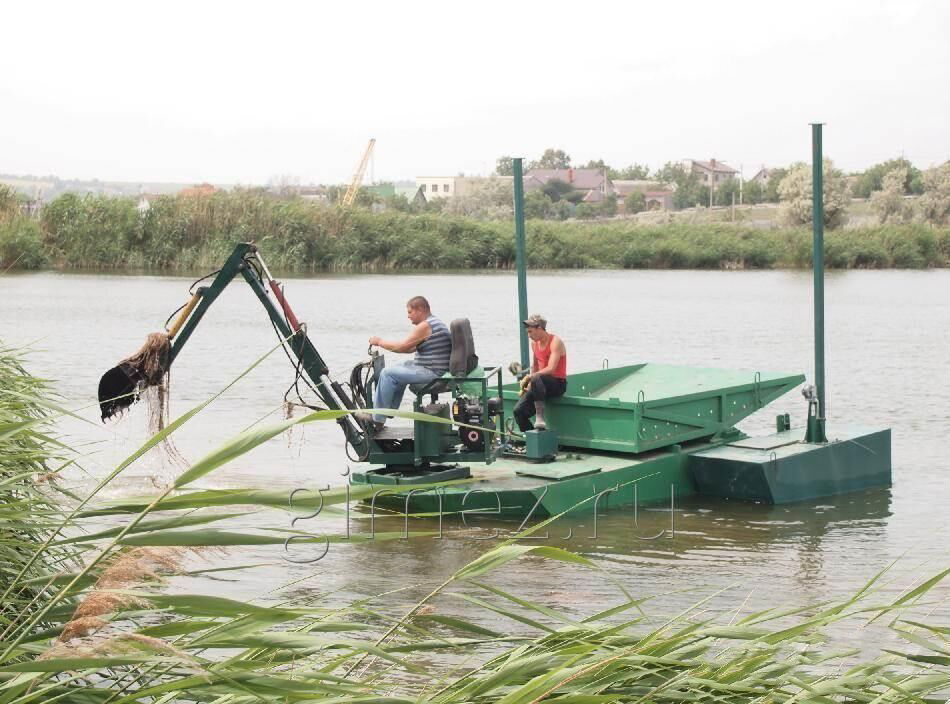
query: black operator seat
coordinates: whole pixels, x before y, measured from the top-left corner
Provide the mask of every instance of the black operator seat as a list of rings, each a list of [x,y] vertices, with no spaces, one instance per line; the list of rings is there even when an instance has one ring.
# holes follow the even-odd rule
[[[478,357],[475,353],[474,343],[469,318],[459,318],[451,321],[449,328],[452,346],[450,355],[449,372],[452,377],[465,377],[478,366]],[[447,380],[438,380],[428,389],[434,404],[438,394],[449,390],[449,384]],[[424,390],[430,382],[409,384],[409,388],[412,393],[417,394]]]

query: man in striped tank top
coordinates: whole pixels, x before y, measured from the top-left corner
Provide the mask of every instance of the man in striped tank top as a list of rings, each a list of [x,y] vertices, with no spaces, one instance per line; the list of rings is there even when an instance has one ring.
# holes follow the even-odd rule
[[[513,416],[522,432],[534,429],[542,430],[547,428],[543,413],[545,400],[560,397],[565,393],[567,385],[567,358],[566,347],[559,336],[548,332],[546,328],[547,320],[536,313],[522,322],[530,339],[533,353],[533,361],[530,374],[524,376],[521,383],[524,392],[513,410]],[[535,417],[535,421],[532,425],[531,417]]]
[[[378,379],[374,395],[374,407],[398,409],[406,387],[410,384],[428,382],[440,377],[448,370],[452,345],[449,330],[443,322],[431,313],[429,302],[423,296],[416,296],[407,301],[407,316],[413,327],[408,337],[401,341],[390,341],[374,336],[369,339],[369,344],[397,353],[415,352],[414,359],[384,369]],[[373,429],[379,431],[389,416],[376,414],[372,416]]]

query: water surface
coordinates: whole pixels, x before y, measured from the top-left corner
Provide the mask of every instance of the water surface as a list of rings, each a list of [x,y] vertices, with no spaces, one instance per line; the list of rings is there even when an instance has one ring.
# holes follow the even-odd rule
[[[826,283],[828,417],[893,428],[893,488],[777,507],[696,498],[676,501],[673,538],[648,539],[671,523],[669,506],[638,512],[612,510],[599,518],[595,539],[590,515],[553,525],[549,540],[595,558],[634,595],[664,594],[656,608],[668,611],[726,586],[729,590],[709,604],[714,611],[816,601],[847,594],[899,557],[893,592],[947,564],[946,507],[950,494],[945,438],[950,430],[948,350],[950,346],[950,271],[852,271],[829,274]],[[565,339],[572,372],[644,361],[748,369],[751,381],[756,370],[813,374],[811,276],[809,272],[575,271],[530,274],[528,308],[549,318],[549,328]],[[9,344],[31,346],[29,369],[56,382],[56,389],[92,423],[64,422],[62,428],[90,457],[69,479],[81,489],[136,448],[145,438],[146,415],[140,404],[118,423],[101,426],[94,404],[100,373],[134,350],[186,299],[191,277],[39,273],[0,276],[0,336]],[[426,295],[441,318],[470,317],[481,362],[505,364],[518,357],[516,283],[511,273],[332,276],[288,279],[287,293],[336,379],[345,381],[353,364],[364,357],[369,335],[398,339],[408,331],[403,302],[413,295]],[[415,581],[431,585],[487,548],[490,527],[463,530],[456,519],[446,520],[446,537],[336,546],[316,565],[292,565],[282,560],[281,547],[246,548],[212,559],[217,563],[270,563],[230,581],[179,584],[175,587],[253,598],[298,578],[292,598],[342,601],[349,592],[376,593]],[[210,397],[277,342],[265,313],[248,287],[238,280],[216,302],[176,362],[172,378],[172,413],[179,413]],[[346,466],[341,433],[334,424],[314,424],[272,441],[205,478],[202,486],[292,489],[342,484]],[[178,447],[191,461],[261,418],[277,419],[294,370],[279,350],[175,435]],[[620,601],[616,587],[597,572],[528,558],[494,574],[490,580],[505,590],[577,613],[589,613]],[[175,472],[153,455],[130,469],[110,490],[110,498],[153,492]],[[770,432],[777,413],[790,412],[794,424],[802,424],[806,407],[796,390],[741,424],[750,433]],[[289,526],[290,514],[273,511],[243,516],[240,527]],[[867,636],[851,630],[840,637],[860,642]],[[356,518],[352,531],[367,532],[367,521]]]

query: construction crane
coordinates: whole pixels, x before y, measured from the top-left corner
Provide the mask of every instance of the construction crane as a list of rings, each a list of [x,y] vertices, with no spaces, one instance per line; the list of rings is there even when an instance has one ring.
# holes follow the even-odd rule
[[[362,182],[363,176],[372,153],[375,143],[375,138],[371,138],[368,143],[358,167],[344,196],[342,202],[343,207],[350,207],[354,202]]]

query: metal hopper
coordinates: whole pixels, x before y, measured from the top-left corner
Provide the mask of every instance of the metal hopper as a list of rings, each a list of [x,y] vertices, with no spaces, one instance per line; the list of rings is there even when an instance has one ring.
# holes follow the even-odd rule
[[[639,453],[714,435],[731,428],[740,421],[803,382],[805,375],[653,364],[640,364],[569,375],[566,395],[546,404],[545,414],[550,427],[556,429],[561,446],[631,453]],[[503,389],[507,415],[518,400],[518,386],[509,385]]]

